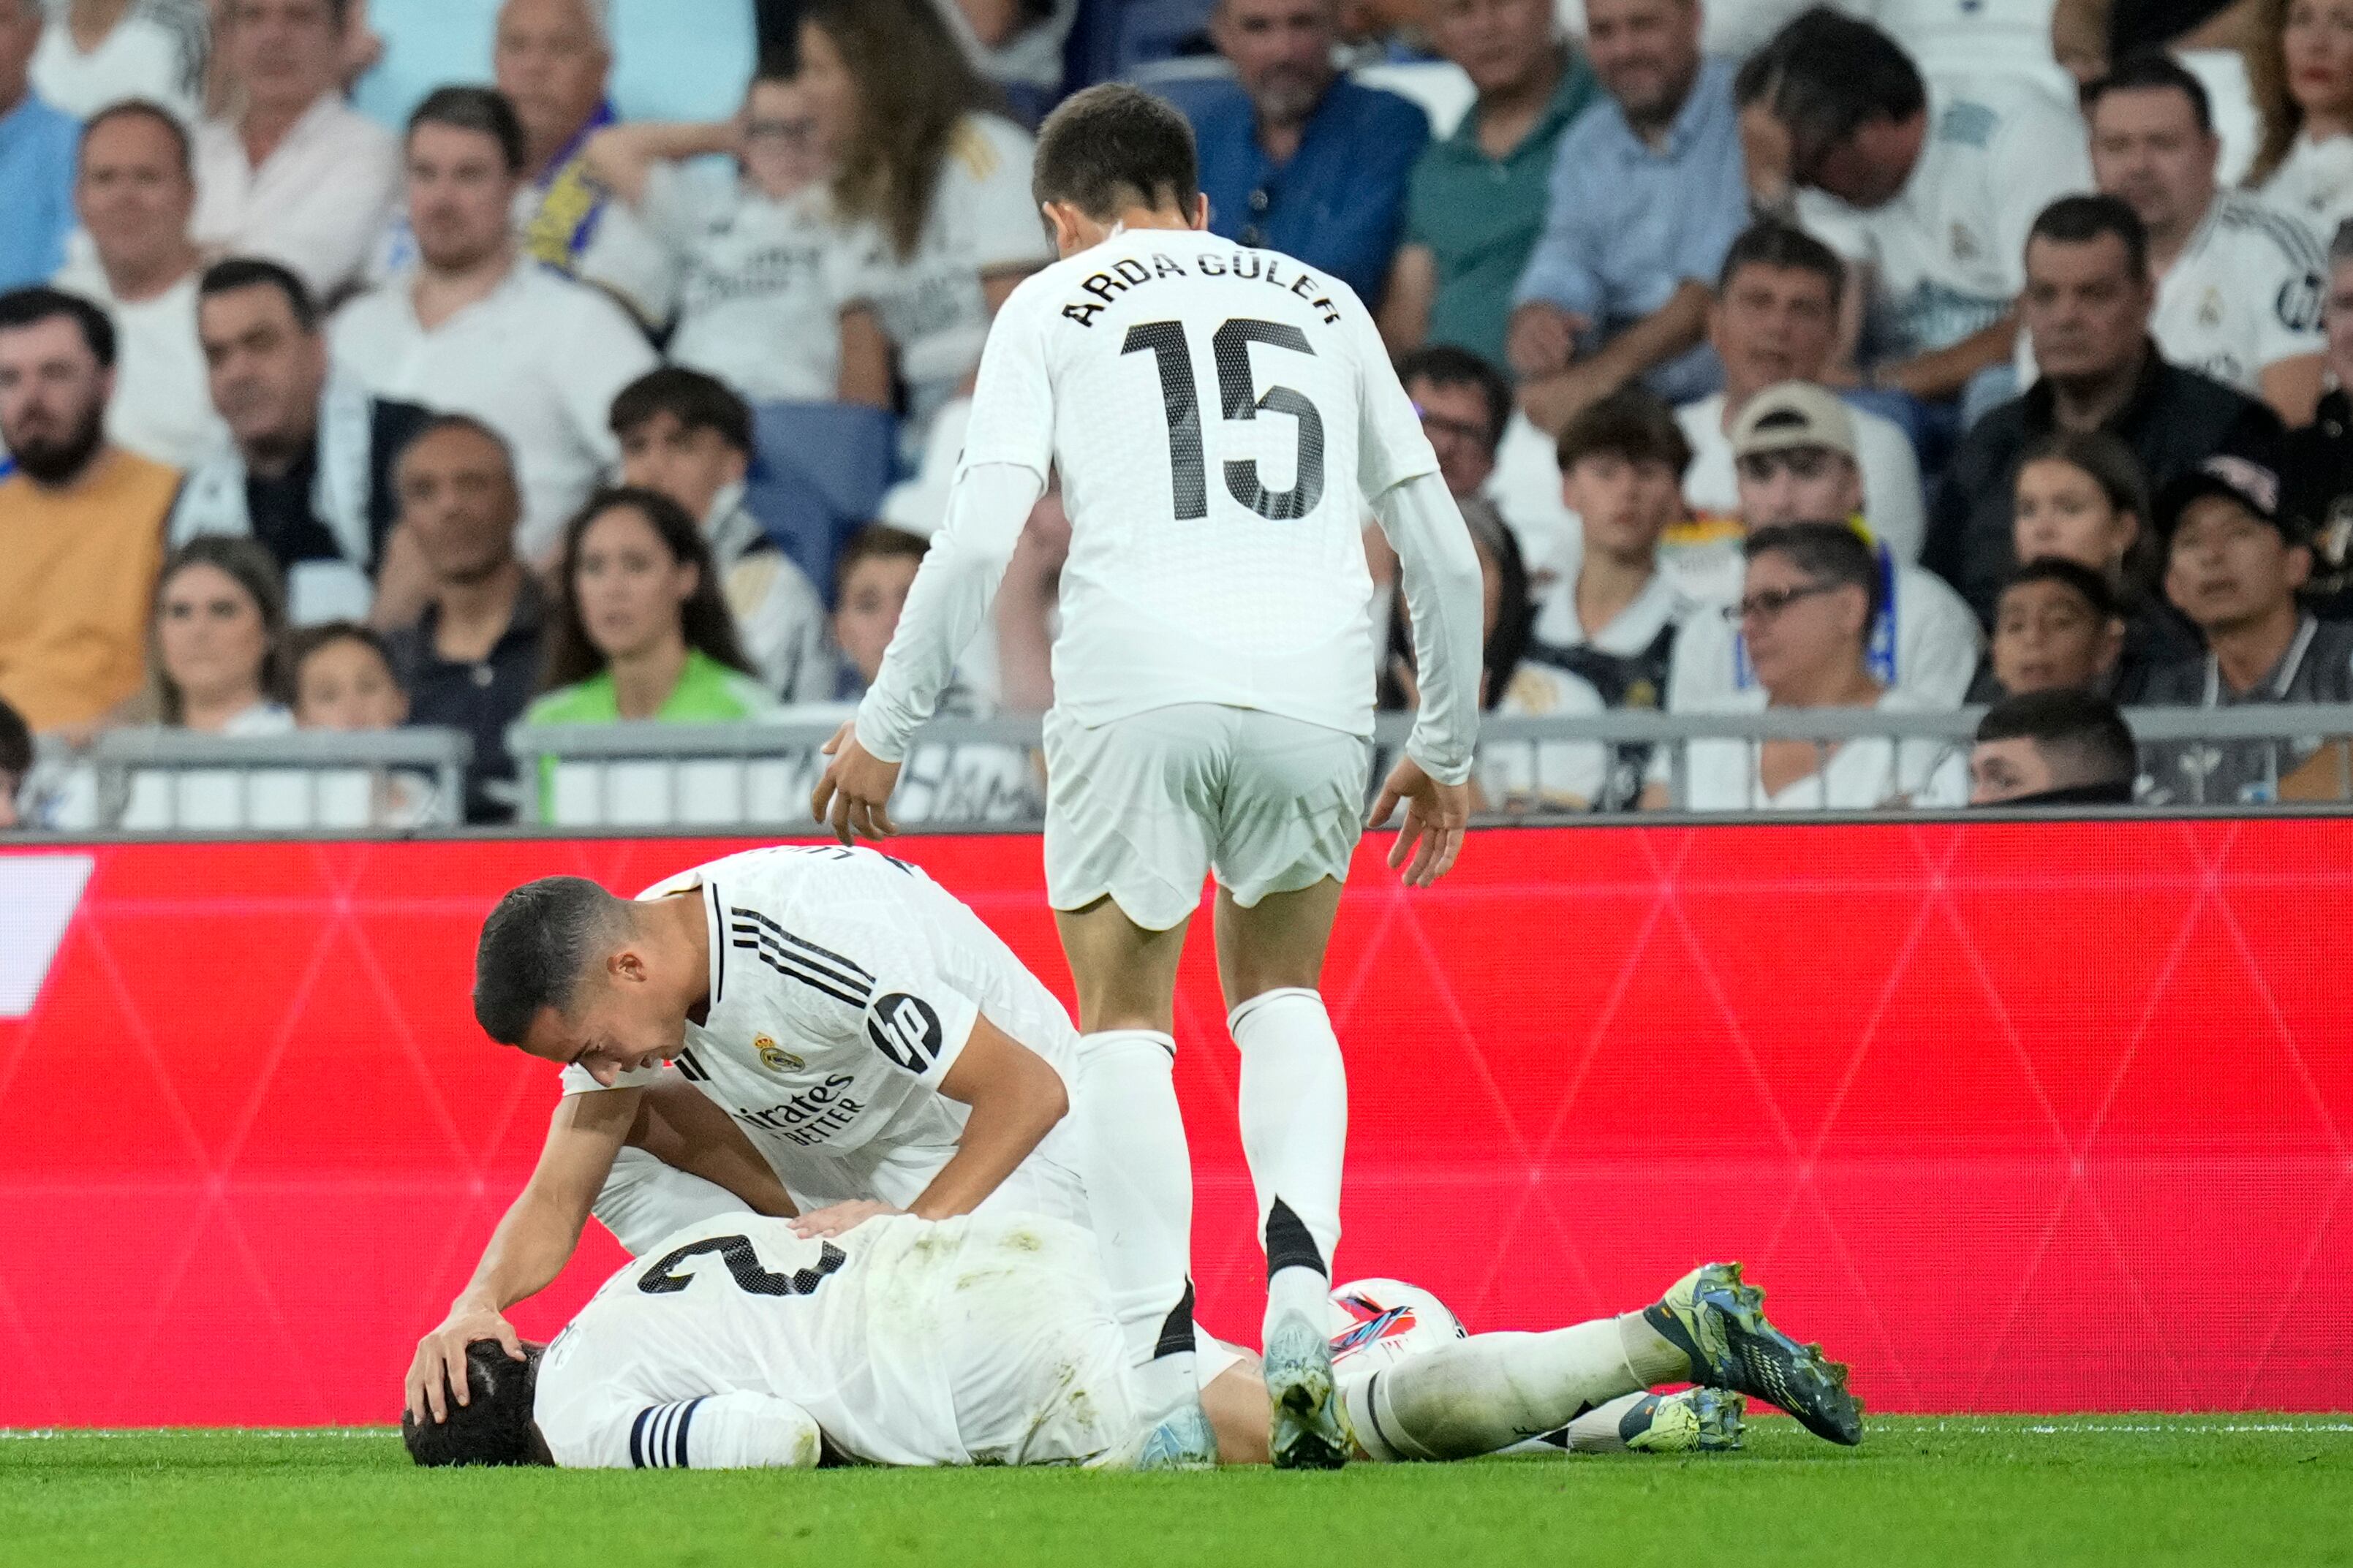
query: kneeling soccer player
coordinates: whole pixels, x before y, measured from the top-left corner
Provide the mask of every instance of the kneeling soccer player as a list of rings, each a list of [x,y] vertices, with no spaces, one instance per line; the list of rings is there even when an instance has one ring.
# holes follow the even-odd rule
[[[906,1466],[1134,1464],[1146,1441],[1133,1365],[1086,1232],[1060,1220],[1004,1213],[931,1223],[910,1216],[879,1217],[835,1237],[801,1237],[784,1221],[739,1213],[686,1227],[616,1274],[551,1345],[514,1363],[495,1342],[469,1347],[470,1399],[442,1422],[405,1421],[404,1436],[419,1464],[554,1464],[573,1468],[808,1468],[826,1460]],[[1819,1436],[1847,1445],[1862,1439],[1861,1406],[1845,1388],[1845,1369],[1774,1329],[1735,1264],[1699,1268],[1644,1310],[1548,1332],[1469,1336],[1341,1378],[1341,1409],[1355,1450],[1387,1461],[1469,1458],[1505,1449],[1664,1381],[1688,1379],[1729,1394],[1771,1397]],[[1211,1401],[1219,1449],[1229,1460],[1266,1458],[1271,1418],[1261,1384],[1254,1400]],[[1736,1427],[1737,1403],[1716,1400],[1699,1419]]]

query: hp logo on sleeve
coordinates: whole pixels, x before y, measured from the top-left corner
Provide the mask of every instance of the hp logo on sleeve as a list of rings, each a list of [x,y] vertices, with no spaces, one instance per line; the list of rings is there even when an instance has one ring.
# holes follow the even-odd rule
[[[922,1075],[936,1061],[944,1037],[939,1016],[927,1003],[908,994],[891,994],[872,1003],[866,1029],[873,1045],[888,1058],[908,1071]]]

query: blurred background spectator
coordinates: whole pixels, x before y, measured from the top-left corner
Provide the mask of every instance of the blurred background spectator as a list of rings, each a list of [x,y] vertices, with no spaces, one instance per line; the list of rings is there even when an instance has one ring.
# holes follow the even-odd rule
[[[621,387],[655,366],[655,356],[633,321],[605,294],[539,266],[519,253],[509,221],[526,159],[522,126],[505,99],[487,89],[450,88],[432,94],[414,115],[406,142],[408,205],[420,254],[415,275],[394,279],[347,305],[332,322],[331,345],[338,361],[356,373],[375,397],[475,416],[502,435],[518,462],[524,507],[517,544],[526,559],[542,563],[552,558],[563,527],[619,454],[607,425],[610,404]]]
[[[32,732],[21,715],[4,700],[0,700],[0,831],[15,830],[23,824],[19,807],[20,790],[33,769],[35,758]]]
[[[409,703],[409,722],[459,730],[470,735],[473,749],[467,782],[466,818],[476,823],[510,820],[518,804],[505,734],[539,689],[547,609],[542,588],[517,557],[514,540],[522,503],[512,458],[501,437],[467,415],[436,416],[400,452],[394,474],[400,532],[411,542],[425,575],[424,606],[417,620],[387,635],[391,668]]]
[[[273,262],[233,258],[207,268],[199,286],[198,331],[207,370],[210,400],[226,431],[190,474],[172,515],[174,544],[206,532],[249,535],[269,551],[288,580],[290,618],[298,625],[368,616],[399,506],[392,468],[403,447],[428,417],[417,405],[371,397],[355,374],[332,363],[312,301],[298,276]],[[413,559],[400,597],[422,594]]]
[[[396,730],[407,720],[408,707],[406,695],[393,673],[386,644],[375,631],[355,622],[335,621],[296,629],[289,636],[286,660],[292,714],[299,728],[347,731]]]
[[[2353,228],[2340,227],[2331,241],[2327,294],[2324,310],[2329,389],[2322,398],[2311,425],[2286,437],[2280,458],[2284,488],[2283,508],[2298,520],[2315,555],[2314,576],[2306,593],[2316,612],[2332,618],[2353,616],[2353,397],[2347,389],[2353,386]]]
[[[2138,764],[2133,735],[2113,702],[2088,691],[2061,688],[2008,699],[1992,707],[1979,722],[1970,763],[1970,806],[2070,806],[2129,804],[2133,800]]]
[[[1082,0],[935,0],[940,13],[980,74],[995,85],[1018,120],[1034,129],[1059,96],[1064,75],[1064,48],[1082,5]]]
[[[838,558],[832,637],[841,655],[835,697],[842,701],[859,700],[877,674],[928,543],[923,537],[878,523],[860,531],[845,544]],[[959,701],[968,710],[972,703],[968,692]]]
[[[2029,561],[2011,574],[2000,592],[1987,663],[1970,694],[1972,701],[1995,701],[2006,697],[2056,689],[2074,689],[2109,693],[2114,683],[2126,630],[2112,588],[2102,574],[2067,559],[2049,557]]]
[[[154,460],[185,468],[220,436],[206,394],[205,363],[196,331],[199,254],[188,233],[195,198],[189,133],[166,109],[146,100],[128,99],[100,111],[84,129],[78,160],[76,206],[83,229],[54,283],[106,309],[117,328],[117,383],[108,415],[108,434],[118,445]]]
[[[2250,184],[2326,235],[2353,216],[2353,4],[2346,0],[2288,0],[2265,8],[2273,21],[2260,42],[2253,79],[2263,119],[2262,142],[2250,174]]]
[[[31,67],[32,80],[46,100],[86,121],[112,105],[135,99],[159,104],[185,124],[193,125],[201,116],[209,47],[209,16],[206,0],[52,0],[48,20]]]
[[[333,300],[355,282],[395,208],[398,188],[398,149],[391,134],[351,108],[343,100],[343,53],[349,41],[350,0],[227,0],[230,24],[224,47],[240,91],[233,110],[205,121],[195,132],[197,199],[193,226],[195,238],[210,255],[253,255],[280,261],[302,279],[316,299]]]
[[[282,663],[286,624],[284,592],[273,560],[252,540],[206,535],[174,550],[159,574],[150,624],[149,690],[136,716],[165,727],[227,736],[264,736],[292,730],[293,717],[281,700],[286,685]]]
[[[832,696],[836,672],[826,636],[824,609],[811,583],[744,507],[744,479],[754,455],[752,410],[722,382],[697,372],[666,366],[625,387],[614,402],[609,424],[622,451],[621,483],[664,494],[701,521],[715,573],[754,671],[773,693],[787,702],[825,701]]]
[[[74,156],[79,130],[77,120],[44,100],[28,80],[28,68],[42,34],[43,17],[40,0],[0,0],[0,208],[8,217],[0,226],[0,290],[20,287],[49,278],[64,263],[66,237],[74,226]]]
[[[1502,525],[1504,520],[1483,492],[1494,470],[1498,446],[1512,411],[1511,386],[1494,365],[1464,348],[1440,343],[1409,353],[1396,362],[1399,381],[1416,406],[1451,494],[1468,520]]]
[[[113,388],[115,347],[112,325],[96,305],[45,287],[0,294],[0,438],[14,457],[16,469],[0,486],[0,694],[38,731],[85,731],[141,687],[151,594],[162,552],[163,521],[180,479],[179,472],[116,447],[104,437],[104,414]]]

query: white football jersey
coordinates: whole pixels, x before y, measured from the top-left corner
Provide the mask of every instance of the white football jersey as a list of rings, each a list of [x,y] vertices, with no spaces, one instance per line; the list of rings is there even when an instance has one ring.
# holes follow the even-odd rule
[[[1042,476],[1058,470],[1073,535],[1061,582],[1063,628],[1052,653],[1058,710],[1088,727],[1167,705],[1205,702],[1260,710],[1358,734],[1371,733],[1373,697],[1372,591],[1361,542],[1366,499],[1438,467],[1367,311],[1345,285],[1275,251],[1246,248],[1203,232],[1141,230],[1122,233],[1024,281],[998,315],[983,358],[962,465],[1016,464]]]
[[[643,900],[692,891],[702,900],[711,944],[710,1002],[703,1024],[689,1023],[676,1068],[734,1119],[797,1198],[812,1203],[871,1196],[904,1207],[956,1147],[968,1110],[937,1092],[981,1016],[1073,1079],[1078,1037],[1060,1002],[973,912],[918,868],[872,850],[828,845],[756,849],[695,868],[648,889]],[[584,1068],[563,1069],[565,1094],[599,1089]],[[614,1087],[644,1087],[656,1080],[659,1069],[620,1073]],[[1059,1124],[1036,1154],[1054,1161],[1069,1134]]]
[[[2220,192],[2195,233],[2160,282],[2151,327],[2166,359],[2199,371],[2260,399],[2262,370],[2269,364],[2325,351],[2320,319],[2328,270],[2324,245],[2304,220],[2244,192]]]
[[[930,1223],[907,1216],[873,1219],[834,1239],[799,1239],[786,1222],[736,1212],[682,1227],[615,1274],[545,1352],[537,1377],[533,1416],[555,1462],[566,1468],[710,1468],[813,1466],[821,1453],[867,1463],[920,1466],[1082,1460],[1117,1446],[1134,1432],[1123,1341],[1105,1303],[1090,1239],[1073,1227],[1028,1216]]]

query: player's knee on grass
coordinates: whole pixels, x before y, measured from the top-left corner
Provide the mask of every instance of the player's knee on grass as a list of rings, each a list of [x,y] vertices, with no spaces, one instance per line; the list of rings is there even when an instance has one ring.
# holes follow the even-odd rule
[[[461,1405],[452,1394],[447,1399],[448,1419],[438,1422],[405,1412],[402,1424],[403,1439],[414,1461],[420,1467],[552,1465],[554,1461],[533,1420],[535,1377],[544,1346],[526,1342],[524,1361],[513,1361],[496,1339],[470,1342],[467,1353],[470,1402]]]

